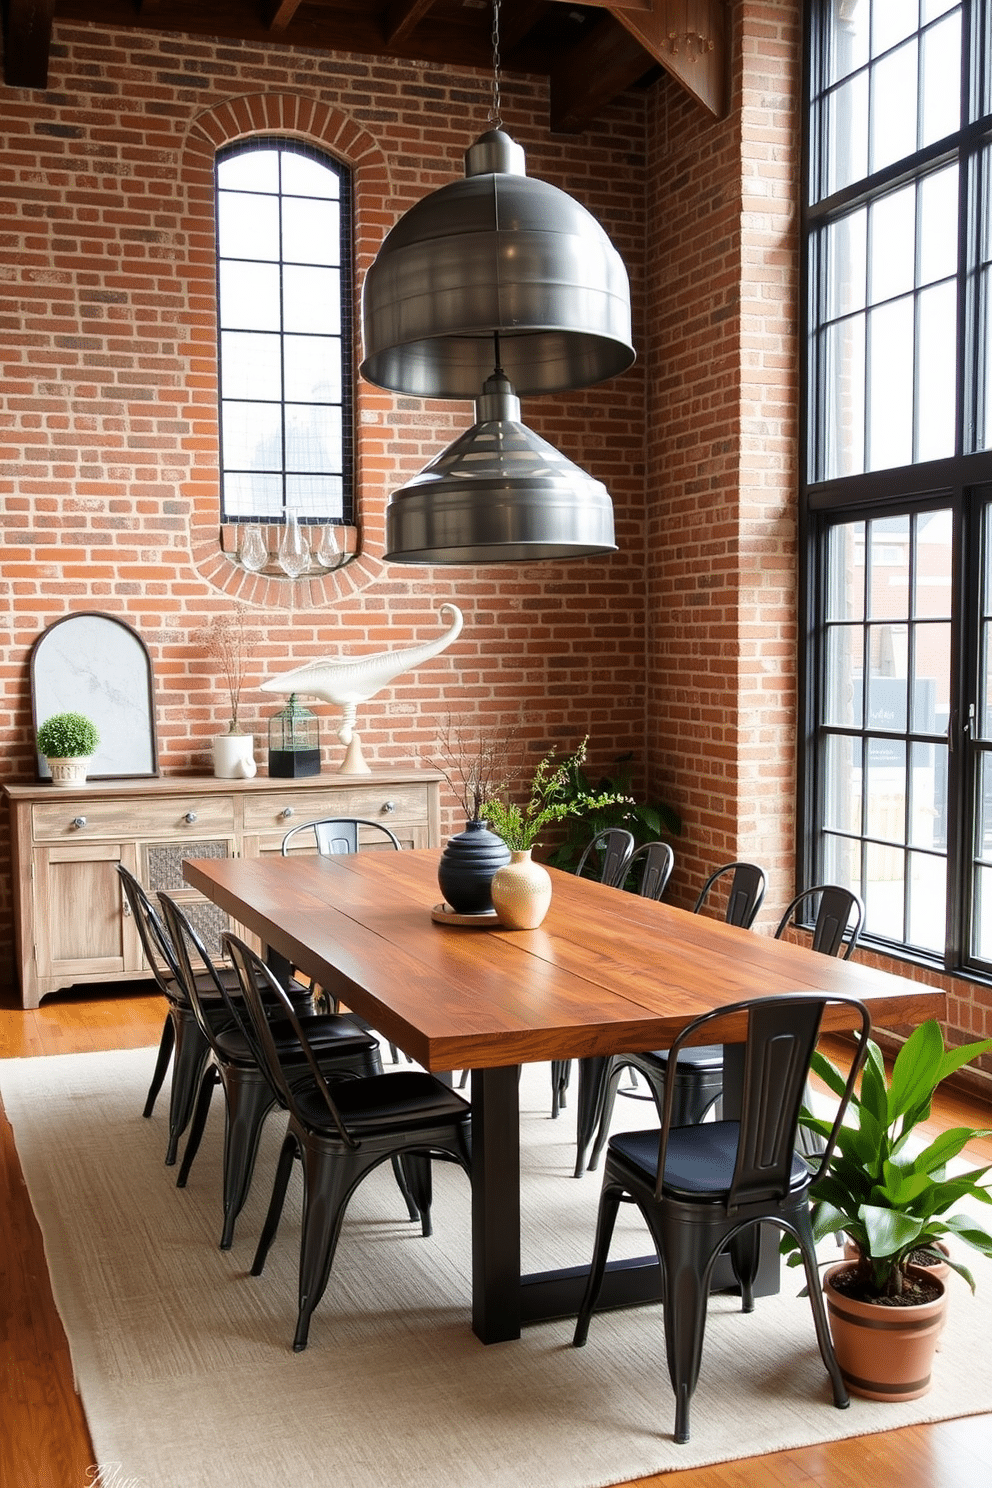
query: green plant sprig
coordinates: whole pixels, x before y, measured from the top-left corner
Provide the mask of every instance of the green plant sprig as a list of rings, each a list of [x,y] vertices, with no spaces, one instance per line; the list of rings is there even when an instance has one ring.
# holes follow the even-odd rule
[[[617,801],[632,799],[612,792],[594,794],[578,793],[565,798],[561,792],[573,773],[584,762],[588,743],[588,734],[572,754],[556,764],[554,751],[549,752],[539,763],[531,780],[529,798],[523,805],[498,797],[491,797],[482,804],[481,813],[495,833],[500,836],[511,851],[526,851],[540,845],[538,838],[543,828],[573,815],[598,810]]]
[[[41,754],[49,758],[72,758],[92,755],[99,744],[100,736],[95,724],[87,717],[76,711],[51,716],[40,725],[37,732],[37,746]]]
[[[992,1039],[945,1050],[940,1026],[933,1019],[917,1027],[897,1055],[888,1085],[881,1050],[870,1041],[858,1091],[852,1098],[849,1113],[855,1120],[842,1126],[826,1172],[810,1189],[814,1238],[818,1241],[842,1230],[857,1247],[865,1290],[878,1297],[899,1296],[904,1286],[912,1252],[927,1251],[940,1261],[949,1259],[936,1251],[936,1243],[951,1233],[987,1257],[992,1257],[992,1235],[969,1215],[949,1213],[964,1198],[992,1205],[990,1187],[981,1181],[992,1171],[992,1163],[948,1177],[947,1166],[971,1140],[992,1135],[989,1130],[960,1127],[945,1131],[915,1156],[906,1149],[915,1127],[929,1117],[934,1091],[942,1081],[973,1058],[992,1049]],[[833,1064],[817,1051],[810,1067],[834,1095],[841,1096],[846,1080]],[[803,1109],[801,1125],[824,1138],[830,1135],[832,1124]],[[781,1244],[791,1266],[801,1261],[795,1243],[787,1236]],[[965,1266],[951,1257],[948,1264],[974,1289],[974,1279]]]

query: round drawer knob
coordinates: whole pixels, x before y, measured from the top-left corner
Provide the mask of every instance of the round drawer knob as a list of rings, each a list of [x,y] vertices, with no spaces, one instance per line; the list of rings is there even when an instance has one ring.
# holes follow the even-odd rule
[[[387,814],[394,812],[396,808],[396,803],[392,801],[387,801],[383,804],[382,811]]]
[[[188,824],[193,825],[197,820],[197,813],[189,810],[184,817],[184,821]]]
[[[87,824],[87,818],[84,816],[78,816],[73,819],[72,824],[73,828],[77,830],[84,828]]]
[[[288,819],[292,817],[294,813],[294,809],[289,806],[285,806],[279,814],[281,818]]]

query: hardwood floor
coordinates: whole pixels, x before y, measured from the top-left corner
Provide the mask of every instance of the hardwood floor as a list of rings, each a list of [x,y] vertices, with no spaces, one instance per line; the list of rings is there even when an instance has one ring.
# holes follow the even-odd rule
[[[0,1120],[0,1406],[0,1484],[10,1488],[95,1488],[92,1449],[81,1405],[75,1393],[66,1339],[52,1299],[40,1235],[29,1201],[5,1114]],[[637,1480],[631,1488],[787,1488],[814,1484],[821,1488],[860,1488],[868,1482],[889,1488],[965,1488],[988,1483],[992,1448],[992,1415],[984,1415]],[[157,1045],[164,1018],[164,1002],[155,994],[133,987],[58,994],[36,1011],[23,1011],[9,1000],[0,1006],[0,1059]],[[954,1093],[942,1097],[934,1114],[938,1127],[968,1124],[992,1127],[992,1112]],[[975,1148],[992,1162],[992,1138]]]

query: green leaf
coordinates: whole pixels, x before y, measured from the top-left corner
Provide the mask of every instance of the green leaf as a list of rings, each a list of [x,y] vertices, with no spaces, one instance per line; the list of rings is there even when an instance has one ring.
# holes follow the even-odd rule
[[[893,1122],[906,1112],[923,1103],[929,1104],[934,1089],[940,1078],[939,1073],[944,1052],[943,1040],[939,1024],[934,1020],[929,1020],[916,1028],[899,1052],[893,1066],[889,1097],[889,1121]]]
[[[859,1211],[867,1237],[867,1254],[873,1259],[883,1259],[896,1255],[915,1244],[922,1232],[923,1226],[917,1218],[891,1209],[864,1204]]]

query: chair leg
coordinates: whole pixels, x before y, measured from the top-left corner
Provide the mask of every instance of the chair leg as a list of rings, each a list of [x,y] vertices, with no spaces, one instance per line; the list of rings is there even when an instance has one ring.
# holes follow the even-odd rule
[[[566,1106],[566,1092],[570,1077],[571,1065],[571,1060],[554,1060],[551,1064],[552,1104],[551,1117],[556,1120],[559,1114]]]
[[[573,1177],[581,1177],[585,1169],[587,1151],[600,1122],[612,1063],[612,1057],[594,1056],[580,1059],[578,1065],[578,1085],[576,1131],[576,1157]]]
[[[304,1176],[304,1201],[299,1278],[299,1308],[293,1350],[298,1353],[306,1348],[311,1316],[326,1290],[348,1199],[369,1166],[355,1156],[341,1156],[327,1162],[321,1153],[305,1149],[303,1154]]]
[[[232,1246],[235,1223],[248,1195],[265,1119],[276,1103],[268,1082],[258,1074],[253,1073],[246,1076],[240,1071],[233,1079],[229,1071],[225,1085],[226,1107],[223,1170],[223,1225],[219,1248],[226,1250]]]
[[[807,1283],[807,1287],[820,1353],[831,1380],[834,1403],[838,1409],[847,1409],[850,1403],[848,1392],[834,1350],[822,1294],[821,1283],[808,1211],[802,1211],[797,1217],[793,1232],[799,1242]]]
[[[215,1066],[208,1066],[204,1071],[201,1081],[185,1150],[176,1186],[180,1188],[185,1188],[191,1168],[201,1142],[205,1127],[214,1088],[219,1077]]]
[[[674,1440],[680,1444],[689,1441],[690,1400],[697,1384],[705,1330],[710,1275],[716,1252],[708,1255],[700,1253],[701,1236],[694,1232],[695,1226],[685,1224],[674,1218],[669,1223],[663,1214],[659,1220],[656,1239],[660,1244],[665,1282],[664,1321],[666,1348],[670,1377],[676,1400]],[[652,1217],[645,1214],[653,1231]]]
[[[394,1154],[391,1160],[392,1170],[398,1187],[407,1205],[408,1215],[411,1222],[421,1220],[421,1214],[411,1192],[399,1155]]]
[[[753,1284],[758,1272],[760,1241],[760,1231],[757,1224],[752,1224],[745,1230],[734,1236],[730,1243],[730,1251],[731,1263],[734,1274],[741,1287],[742,1303],[742,1312],[747,1313],[753,1312],[754,1306]]]
[[[166,1017],[163,1027],[154,1073],[149,1087],[143,1112],[143,1117],[150,1118],[158,1095],[161,1089],[175,1043],[175,1032],[171,1012]]]
[[[429,1154],[410,1151],[400,1155],[399,1161],[421,1220],[423,1237],[432,1235],[431,1207],[432,1203],[432,1177],[431,1160]]]
[[[209,1054],[209,1046],[191,1015],[181,1014],[176,1022],[175,1035],[176,1040],[170,1100],[170,1115],[169,1138],[165,1162],[169,1167],[176,1162],[179,1142],[191,1119],[196,1098]]]
[[[617,1090],[624,1068],[630,1068],[615,1058],[611,1063],[604,1085],[601,1108],[596,1136],[588,1163],[588,1168],[591,1172],[596,1169],[601,1155],[608,1139]]]
[[[606,1264],[622,1193],[618,1185],[605,1184],[601,1194],[592,1262],[585,1292],[580,1306],[573,1338],[573,1346],[580,1347],[586,1343],[591,1316],[602,1287]]]
[[[288,1133],[281,1148],[269,1206],[257,1246],[250,1272],[254,1277],[262,1274],[269,1249],[277,1231],[294,1160],[299,1152],[298,1143],[292,1134]]]

